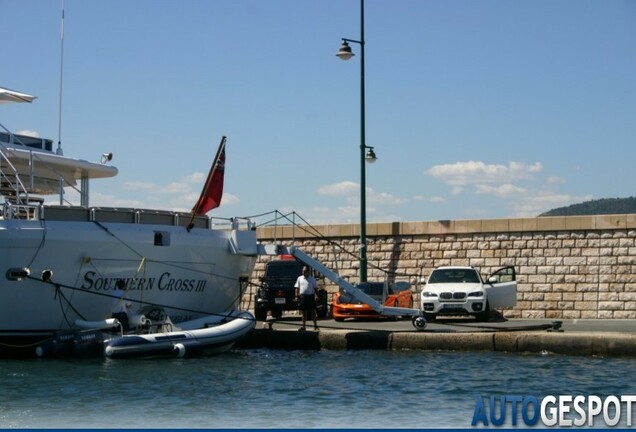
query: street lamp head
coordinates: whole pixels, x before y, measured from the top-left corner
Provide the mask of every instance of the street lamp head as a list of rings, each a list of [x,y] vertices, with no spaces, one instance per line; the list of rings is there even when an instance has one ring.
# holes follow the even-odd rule
[[[343,60],[348,60],[355,55],[352,51],[351,46],[350,48],[349,44],[345,41],[344,40],[336,56]]]
[[[376,162],[377,158],[375,153],[372,147],[367,151],[365,158],[368,163],[372,163]]]

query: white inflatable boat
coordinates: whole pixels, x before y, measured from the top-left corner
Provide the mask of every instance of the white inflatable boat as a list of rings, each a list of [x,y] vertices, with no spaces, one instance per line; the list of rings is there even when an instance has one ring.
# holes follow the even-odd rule
[[[227,351],[236,342],[252,330],[255,326],[256,321],[253,315],[245,311],[234,311],[225,316],[211,316],[187,322],[181,323],[179,330],[167,332],[116,336],[106,341],[104,345],[104,353],[106,357],[113,358],[168,357],[189,357],[209,353]]]

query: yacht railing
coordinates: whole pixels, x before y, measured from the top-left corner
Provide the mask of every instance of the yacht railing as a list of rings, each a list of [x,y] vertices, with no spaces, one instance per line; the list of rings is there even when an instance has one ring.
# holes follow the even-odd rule
[[[0,219],[9,220],[13,219],[28,220],[40,220],[42,212],[42,206],[39,204],[15,204],[5,201],[2,207],[2,214],[0,215]]]
[[[29,194],[28,190],[21,180],[18,172],[5,153],[5,145],[0,145],[0,193],[6,196],[10,201],[14,201],[15,205],[27,205],[29,201]],[[5,144],[13,145],[17,144],[25,146],[15,134],[11,133],[5,126],[0,123],[0,127],[7,133],[0,133],[0,144]]]
[[[129,208],[89,207],[58,205],[42,205],[42,200],[33,198],[29,204],[18,204],[6,202],[2,205],[0,219],[42,220],[49,221],[116,223],[147,225],[155,225],[188,227],[191,219],[191,213],[167,210],[160,210]],[[193,227],[212,230],[238,230],[253,231],[257,228],[249,218],[214,218],[201,215],[192,219]]]
[[[32,205],[38,207],[42,202],[42,198],[30,194],[34,192],[34,180],[33,165],[41,161],[39,154],[52,153],[53,141],[49,139],[16,134],[12,132],[0,123],[0,195],[4,195],[5,201],[15,205]],[[22,148],[29,152],[29,174],[21,173],[11,162],[7,153],[10,148]],[[54,172],[59,174],[59,190],[60,204],[64,203],[64,188],[69,186],[83,196],[86,192],[71,184],[67,184],[54,167],[48,167]]]

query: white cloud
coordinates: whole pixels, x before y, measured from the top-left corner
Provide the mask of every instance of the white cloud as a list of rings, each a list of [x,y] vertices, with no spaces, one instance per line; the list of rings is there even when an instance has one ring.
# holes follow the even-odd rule
[[[347,202],[352,205],[360,202],[360,184],[352,181],[344,181],[342,182],[336,183],[320,187],[318,191],[319,194],[327,196],[336,196],[345,197]],[[366,195],[367,203],[374,203],[380,205],[397,205],[406,203],[409,199],[397,197],[387,192],[378,192],[368,186],[366,189]]]
[[[463,191],[463,187],[459,186],[454,186],[451,191],[452,196],[453,195],[457,195],[459,194]]]
[[[408,200],[404,198],[397,197],[391,194],[384,192],[376,192],[372,189],[368,188],[367,191],[367,203],[373,203],[381,205],[399,205],[408,202]]]
[[[317,192],[322,195],[333,196],[347,196],[359,193],[360,189],[360,185],[357,183],[349,181],[345,181],[336,183],[320,187]]]
[[[525,179],[531,178],[535,174],[542,171],[542,165],[538,163],[530,165],[512,161],[505,165],[486,164],[480,161],[469,161],[465,162],[457,162],[452,164],[435,165],[424,173],[428,175],[456,188],[472,184],[495,183],[506,181]]]
[[[136,199],[123,199],[116,197],[112,195],[95,192],[91,194],[90,205],[98,207],[102,206],[105,207],[130,208],[145,208],[146,204],[144,201]]]
[[[158,186],[156,184],[149,182],[134,182],[128,181],[123,183],[123,188],[127,190],[136,191],[140,191],[151,192],[157,189]]]
[[[240,199],[235,195],[228,193],[224,193],[222,197],[221,204],[223,206],[231,205],[235,205],[240,203]]]
[[[203,173],[199,172],[195,172],[191,174],[186,176],[185,176],[180,179],[181,182],[191,183],[203,185],[206,179],[206,175]]]
[[[144,208],[155,208],[168,210],[189,212],[198,199],[207,175],[196,172],[183,177],[176,181],[165,184],[159,184],[150,182],[132,181],[124,182],[122,188],[128,191],[128,195],[135,195],[136,199],[118,199],[111,195],[101,195],[93,198],[91,204],[109,206]],[[239,197],[224,191],[221,206],[237,205],[240,201]]]
[[[555,175],[550,175],[546,180],[546,182],[549,184],[561,184],[567,182],[562,177]]]
[[[477,196],[490,196],[501,201],[491,201],[488,205],[491,209],[497,208],[497,212],[489,211],[483,215],[500,213],[502,206],[507,208],[513,217],[534,217],[548,210],[592,199],[592,196],[575,196],[562,193],[555,189],[560,185],[566,183],[565,179],[556,175],[547,175],[542,178],[538,178],[544,169],[541,163],[526,164],[512,161],[505,165],[501,164],[489,164],[479,161],[467,161],[432,166],[425,174],[441,181],[450,187],[449,195],[458,195],[463,192],[462,200],[471,199],[466,192],[471,192]],[[471,217],[477,217],[480,207],[473,202],[471,207],[466,206],[464,210],[469,213]],[[479,198],[484,206],[483,198]]]
[[[294,212],[301,217],[296,219],[296,223],[303,223],[300,218],[305,218],[311,225],[334,224],[340,224],[359,223],[360,219],[360,210],[358,206],[338,206],[334,207],[322,206],[317,206],[309,208],[303,208],[286,206],[280,210],[284,214],[289,214]],[[293,216],[289,216],[290,222]],[[370,212],[369,207],[366,212]]]
[[[504,197],[517,196],[526,192],[526,189],[510,184],[503,184],[498,186],[494,186],[481,184],[476,185],[476,194],[486,194],[495,195],[499,197]]]
[[[523,199],[515,201],[512,205],[515,217],[534,217],[549,210],[591,200],[594,196],[590,195],[578,196],[545,191],[532,195],[524,196]]]
[[[192,186],[188,183],[184,182],[172,182],[157,190],[156,193],[159,193],[163,195],[176,194],[184,194],[188,193],[192,190]]]
[[[442,197],[438,196],[434,196],[428,197],[421,195],[417,195],[412,198],[413,201],[421,201],[435,203],[443,202],[446,200]]]
[[[150,182],[137,182],[129,181],[124,183],[123,186],[126,190],[133,191],[139,191],[151,194],[164,195],[176,194],[190,196],[191,198],[194,194],[194,200],[198,199],[199,194],[205,180],[205,175],[202,173],[196,172],[183,177],[179,180],[163,185]]]

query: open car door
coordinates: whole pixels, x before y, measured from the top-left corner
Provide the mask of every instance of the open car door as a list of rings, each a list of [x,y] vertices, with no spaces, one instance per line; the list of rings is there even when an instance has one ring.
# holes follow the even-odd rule
[[[510,308],[516,306],[517,296],[517,290],[516,275],[514,267],[509,266],[498,269],[490,276],[484,285],[484,289],[487,293],[487,297],[490,309],[495,309]]]

